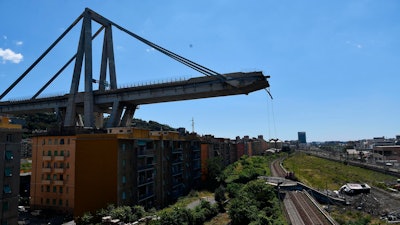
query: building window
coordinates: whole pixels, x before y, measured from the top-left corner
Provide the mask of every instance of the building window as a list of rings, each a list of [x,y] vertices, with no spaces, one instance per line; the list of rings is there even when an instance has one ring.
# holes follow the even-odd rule
[[[47,155],[50,156],[52,155],[50,150],[49,150]]]
[[[48,139],[48,145],[52,145],[52,139]]]
[[[42,140],[42,145],[45,145],[45,139]]]
[[[4,174],[6,177],[11,177],[12,176],[12,172],[13,168],[7,167],[6,169],[5,167]]]
[[[11,134],[7,134],[6,137],[6,142],[12,142],[13,138],[13,135]]]
[[[58,151],[56,149],[54,152],[54,156],[58,156]]]
[[[50,199],[47,198],[46,200],[46,204],[49,205],[50,203]]]
[[[63,186],[59,187],[59,193],[63,193],[63,187],[61,187]]]
[[[54,139],[54,144],[57,145],[58,145],[58,139]]]
[[[12,151],[6,150],[5,155],[6,160],[13,160],[13,156],[14,158]]]
[[[9,202],[8,201],[4,201],[2,205],[2,210],[4,211],[8,211],[9,209]]]
[[[53,180],[57,180],[57,175],[55,173],[53,176]]]
[[[1,223],[1,225],[8,225],[8,221],[6,220],[2,220]]]
[[[124,176],[122,176],[122,183],[125,184],[126,182],[126,177]]]
[[[64,156],[64,150],[61,150],[60,152],[60,156]]]
[[[53,205],[56,205],[56,201],[57,203],[56,199],[53,199]]]
[[[126,193],[124,192],[122,192],[122,199],[125,200],[126,198]]]
[[[49,192],[50,192],[50,186],[47,185],[46,187],[46,191]]]
[[[126,144],[124,142],[122,145],[122,150],[125,151],[126,149]]]
[[[43,151],[42,154],[42,156],[45,156],[45,151]]]
[[[53,186],[53,192],[56,193],[57,191],[57,187],[55,186]]]
[[[41,185],[41,192],[44,192],[44,187],[45,186]]]
[[[64,138],[60,139],[60,145],[64,145],[64,139],[62,139]]]
[[[62,199],[59,199],[59,206],[62,206],[63,203]]]
[[[7,184],[6,183],[3,187],[3,191],[5,194],[9,194],[13,191],[11,191],[11,186]]]

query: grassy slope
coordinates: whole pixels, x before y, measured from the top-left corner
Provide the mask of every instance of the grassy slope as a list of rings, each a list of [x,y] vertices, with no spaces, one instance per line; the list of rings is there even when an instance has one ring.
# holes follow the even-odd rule
[[[392,181],[396,180],[396,178],[392,176],[357,167],[335,162],[304,154],[294,154],[284,161],[284,167],[290,171],[294,171],[296,176],[304,183],[318,189],[325,189],[338,190],[343,184],[351,182],[362,182],[374,186],[381,182]]]

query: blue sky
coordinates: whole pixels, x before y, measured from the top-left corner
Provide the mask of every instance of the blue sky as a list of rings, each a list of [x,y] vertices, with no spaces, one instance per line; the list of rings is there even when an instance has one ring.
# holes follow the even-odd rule
[[[285,1],[261,0],[238,1],[218,0],[186,1],[132,1],[71,1],[38,0],[34,1],[0,1],[1,14],[0,39],[0,92],[2,92],[30,66],[87,7],[129,30],[171,51],[220,73],[262,71],[266,75],[270,75],[270,90],[274,98],[270,99],[265,91],[258,91],[251,94],[139,106],[134,117],[146,120],[152,120],[175,127],[184,127],[191,131],[193,117],[195,131],[200,134],[212,134],[218,137],[232,138],[247,135],[254,137],[261,134],[266,138],[279,138],[283,140],[297,140],[297,131],[306,131],[307,141],[354,140],[383,136],[390,138],[400,134],[400,1],[391,0]],[[113,32],[118,86],[138,83],[201,76],[197,71],[192,70],[154,50],[114,28]],[[50,54],[14,89],[3,100],[31,97],[76,52],[80,28],[79,23]],[[44,95],[64,94],[69,91],[72,70],[71,65],[48,89]],[[102,38],[97,38],[93,45],[94,65],[94,78],[99,70],[100,46]],[[99,27],[93,22],[93,30]]]

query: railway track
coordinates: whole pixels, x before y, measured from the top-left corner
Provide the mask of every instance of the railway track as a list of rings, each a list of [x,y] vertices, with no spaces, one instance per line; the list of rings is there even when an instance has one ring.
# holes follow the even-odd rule
[[[303,225],[301,224],[310,225],[329,225],[336,224],[332,219],[328,218],[328,215],[321,208],[317,207],[317,205],[307,193],[306,191],[287,191],[285,197],[283,201],[285,206],[287,216],[291,224],[296,224]],[[273,176],[285,177],[287,173],[281,166],[282,159],[278,159],[273,161],[271,165],[271,172]]]

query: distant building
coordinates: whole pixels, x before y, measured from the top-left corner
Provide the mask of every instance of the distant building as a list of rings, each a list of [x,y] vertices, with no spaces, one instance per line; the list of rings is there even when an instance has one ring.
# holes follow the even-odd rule
[[[298,140],[299,144],[305,144],[307,143],[306,138],[306,132],[298,132]]]
[[[384,137],[374,137],[373,140],[373,146],[390,146],[395,144],[395,141],[392,139],[393,140],[387,139]]]
[[[0,116],[0,189],[1,187],[0,196],[0,223],[5,225],[10,224],[18,224],[18,203],[20,171],[20,154],[22,135],[22,129],[21,125],[13,124],[10,123],[7,117]]]
[[[392,145],[390,146],[375,146],[373,150],[373,152],[374,160],[379,163],[384,163],[391,162],[396,163],[400,162],[400,145]]]

